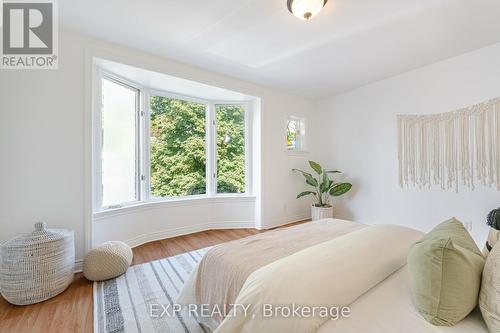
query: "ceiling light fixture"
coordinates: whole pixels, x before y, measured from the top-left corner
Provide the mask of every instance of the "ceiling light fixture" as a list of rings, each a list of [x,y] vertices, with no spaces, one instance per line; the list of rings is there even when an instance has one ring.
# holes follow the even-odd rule
[[[308,20],[312,18],[318,14],[323,8],[326,4],[328,0],[287,0],[287,5],[288,9],[293,15],[302,20]]]

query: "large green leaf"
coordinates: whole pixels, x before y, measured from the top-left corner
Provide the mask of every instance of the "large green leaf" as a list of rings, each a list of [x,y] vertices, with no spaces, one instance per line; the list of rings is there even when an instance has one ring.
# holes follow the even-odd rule
[[[313,161],[309,161],[309,164],[312,169],[319,175],[321,175],[322,171],[322,167],[317,163]]]
[[[320,191],[321,193],[325,193],[329,190],[331,183],[331,181],[328,176],[327,173],[323,173],[323,178],[322,182],[320,186]]]
[[[311,186],[315,187],[319,187],[317,186],[319,185],[317,179],[313,178],[315,177],[309,176],[311,177],[306,177],[306,183]]]
[[[311,186],[316,187],[319,185],[318,182],[311,174],[298,169],[293,169],[293,171],[296,171],[301,173],[306,179],[306,183]]]
[[[316,196],[316,193],[311,191],[305,191],[297,195],[297,199],[298,199],[305,196],[309,195],[313,194],[312,195]]]
[[[340,184],[335,184],[330,191],[330,195],[335,196],[335,197],[340,196],[348,192],[352,188],[352,184],[348,183],[338,183]]]

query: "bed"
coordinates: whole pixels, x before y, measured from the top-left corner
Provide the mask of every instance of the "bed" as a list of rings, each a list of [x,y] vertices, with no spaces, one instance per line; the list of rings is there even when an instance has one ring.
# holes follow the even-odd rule
[[[407,254],[411,245],[422,237],[422,233],[413,229],[392,225],[369,226],[343,220],[327,219],[272,231],[217,246],[208,251],[186,282],[177,302],[185,305],[210,306],[212,310],[231,309],[227,312],[213,311],[207,316],[198,316],[198,322],[214,333],[289,332],[331,332],[410,333],[415,332],[458,333],[467,332],[488,333],[479,312],[475,312],[455,327],[435,327],[423,320],[412,305],[406,261]],[[266,316],[265,308],[269,305],[291,307],[295,305],[306,307],[350,308],[350,317],[333,320],[323,314],[316,313],[305,316]]]
[[[421,317],[413,305],[411,298],[408,271],[405,266],[362,296],[350,306],[352,315],[349,319],[342,319],[335,321],[329,321],[322,325],[317,333],[357,333],[361,332],[380,333],[474,333],[489,333],[478,308],[465,319],[453,327],[439,327],[431,325]]]

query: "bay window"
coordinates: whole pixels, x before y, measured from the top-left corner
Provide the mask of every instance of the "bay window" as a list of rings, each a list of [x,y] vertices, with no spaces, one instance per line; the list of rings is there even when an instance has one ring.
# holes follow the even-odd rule
[[[209,100],[177,95],[166,91],[152,90],[109,73],[100,72],[96,94],[102,103],[97,107],[96,124],[94,132],[95,205],[94,211],[100,211],[143,203],[187,197],[211,197],[229,195],[248,195],[247,177],[248,127],[248,104],[240,101],[219,103],[215,100]]]
[[[183,196],[206,193],[206,111],[207,107],[205,104],[160,96],[150,96],[150,125],[149,129],[150,147],[150,192],[153,197],[168,197]]]
[[[215,109],[216,125],[216,131],[217,135],[216,139],[217,157],[217,193],[245,193],[245,108],[241,105],[229,105],[216,105]]]
[[[139,200],[138,181],[139,170],[138,163],[139,157],[138,150],[138,113],[139,91],[127,85],[108,78],[102,78],[102,85],[102,153],[101,157],[102,165],[102,206],[111,206],[118,203],[129,203]]]

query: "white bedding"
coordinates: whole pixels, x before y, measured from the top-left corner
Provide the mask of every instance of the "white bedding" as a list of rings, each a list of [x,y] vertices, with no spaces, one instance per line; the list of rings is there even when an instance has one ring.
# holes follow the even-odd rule
[[[293,316],[285,315],[265,316],[264,308],[268,305],[289,307],[293,304],[304,306],[340,307],[351,304],[367,292],[405,265],[409,246],[422,237],[422,232],[400,226],[392,225],[374,225],[350,233],[335,239],[310,247],[278,260],[255,271],[247,279],[236,299],[235,304],[248,305],[248,311],[236,311],[225,317],[214,333],[282,333],[312,333],[329,320],[328,316],[315,312],[305,316]],[[342,329],[335,332],[343,333]]]
[[[368,292],[351,305],[351,317],[334,321],[330,320],[321,326],[317,333],[429,333],[489,333],[478,310],[474,312],[456,326],[452,327],[437,327],[430,324],[421,317],[412,303],[408,272],[405,266]]]

